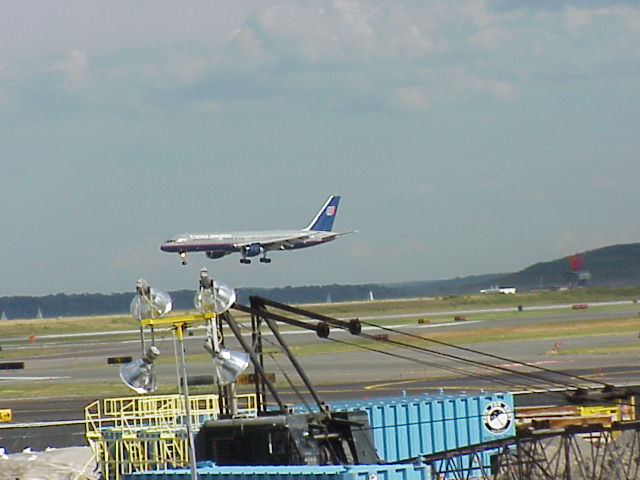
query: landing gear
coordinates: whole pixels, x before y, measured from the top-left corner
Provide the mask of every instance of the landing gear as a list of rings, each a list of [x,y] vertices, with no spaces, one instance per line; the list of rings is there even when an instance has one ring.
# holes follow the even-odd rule
[[[260,258],[260,262],[263,263],[271,263],[271,259],[270,258],[262,257],[264,258]]]
[[[179,256],[181,259],[182,266],[183,265],[187,265],[186,254],[186,252],[182,251],[183,252],[179,252]]]
[[[250,264],[251,262],[251,260],[246,258],[241,258],[240,261],[240,263],[245,264]]]

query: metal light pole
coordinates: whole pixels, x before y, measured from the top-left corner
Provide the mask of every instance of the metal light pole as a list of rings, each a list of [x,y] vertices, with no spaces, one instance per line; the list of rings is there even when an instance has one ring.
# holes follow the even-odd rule
[[[151,318],[139,320],[142,326],[172,326],[175,337],[178,342],[178,356],[177,360],[179,364],[180,370],[185,416],[185,424],[188,442],[188,454],[192,480],[198,480],[195,452],[195,445],[193,431],[191,423],[191,414],[187,378],[186,363],[184,341],[184,332],[188,323],[196,321],[207,321],[215,316],[215,314],[201,314],[197,315],[192,315],[161,318]]]
[[[201,313],[192,315],[164,317],[172,308],[171,298],[167,293],[151,288],[144,279],[137,280],[137,293],[130,306],[132,316],[140,322],[142,348],[144,353],[144,340],[143,327],[150,327],[152,335],[152,346],[143,359],[136,361],[142,365],[144,383],[135,371],[127,377],[128,381],[121,375],[129,387],[140,393],[151,393],[155,388],[155,378],[152,371],[153,360],[160,354],[154,344],[153,334],[155,326],[171,326],[178,345],[177,361],[179,365],[184,406],[186,432],[188,439],[188,457],[192,480],[198,479],[189,395],[187,377],[184,341],[184,332],[190,322],[203,321],[213,326],[215,342],[209,349],[206,343],[205,347],[213,357],[219,385],[229,385],[248,366],[248,354],[233,352],[221,348],[217,343],[217,332],[215,328],[216,315],[226,312],[235,301],[236,295],[232,288],[214,281],[209,277],[206,269],[202,269],[199,290],[194,300],[195,305]],[[133,385],[132,379],[136,380],[141,385]],[[131,369],[138,368],[137,362]]]
[[[189,462],[191,470],[191,480],[198,480],[195,452],[195,446],[193,433],[191,423],[191,417],[189,396],[184,345],[184,341],[183,341],[185,325],[183,322],[182,324],[174,326],[174,333],[178,339],[179,349],[179,361],[181,369],[182,385],[184,399],[185,421],[189,446]]]

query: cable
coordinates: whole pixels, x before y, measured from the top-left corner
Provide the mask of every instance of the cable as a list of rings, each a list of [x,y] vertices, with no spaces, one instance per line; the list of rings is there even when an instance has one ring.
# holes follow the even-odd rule
[[[274,356],[273,353],[267,353],[277,368],[284,377],[290,387],[301,402],[304,405],[308,412],[311,412],[312,410],[310,406],[303,396],[299,389],[296,387],[290,377],[283,368],[279,365]],[[268,344],[273,342],[270,342],[267,340]]]
[[[540,388],[538,384],[531,385],[531,382],[541,382],[546,386],[550,385],[561,386],[568,390],[585,391],[585,386],[557,379],[550,378],[549,375],[554,375],[566,377],[588,383],[611,387],[609,384],[577,375],[560,372],[534,365],[529,365],[519,361],[475,350],[467,347],[463,347],[432,339],[418,336],[367,322],[360,322],[372,327],[434,343],[442,346],[525,366],[538,372],[549,374],[546,376],[530,372],[523,372],[502,366],[434,350],[403,342],[359,332],[353,332],[350,326],[348,330],[353,334],[374,342],[380,342],[453,361],[492,370],[528,381],[524,385],[520,385],[500,380],[488,375],[480,375],[453,367],[425,362],[414,357],[410,357],[329,338],[331,340],[358,348],[370,350],[410,361],[460,374],[486,379],[494,383],[499,383],[529,391],[536,391],[543,394],[547,390]],[[282,315],[277,315],[264,309],[259,314],[287,322]],[[296,313],[311,318],[319,318],[316,314],[296,309]],[[348,329],[339,321],[328,317],[324,320],[337,323],[341,328]],[[304,322],[296,320],[298,326],[304,327]],[[271,305],[275,308],[289,309],[279,305]]]
[[[386,339],[372,335],[360,333],[359,336],[375,341],[393,344],[405,348],[416,350],[428,354],[435,355],[474,365],[483,366],[521,377],[542,381],[547,384],[551,384],[560,385],[569,389],[578,391],[584,390],[584,386],[574,384],[560,381],[525,372],[521,372],[504,367],[489,364],[454,355],[436,351],[394,340]],[[606,383],[580,376],[568,374],[564,372],[557,372],[553,370],[540,367],[537,369],[553,374],[557,374],[577,379],[593,384],[602,385],[606,387],[611,387],[611,385]],[[438,341],[433,341],[442,345],[467,351],[477,354],[497,358],[501,360],[528,366],[530,366],[521,362],[466,348]],[[406,333],[392,329],[365,322],[367,325],[379,328],[396,333],[404,334]],[[479,378],[483,378],[499,383],[507,383],[505,382],[497,382],[489,376],[483,376],[468,374]],[[538,392],[531,392],[551,395],[552,392],[545,391],[541,388],[537,388]],[[408,357],[402,357],[419,364],[419,360]],[[422,340],[432,341],[415,335],[407,334],[409,336],[414,336]],[[367,348],[353,343],[354,346],[361,348]],[[619,401],[620,405],[630,404]],[[531,388],[523,387],[527,390]],[[607,401],[606,398],[601,401]],[[613,398],[608,401],[617,399]]]
[[[329,338],[331,341],[354,347],[359,348],[405,360],[411,361],[411,362],[448,371],[454,373],[473,377],[486,380],[493,383],[513,387],[513,383],[500,380],[487,375],[482,375],[457,368],[429,362],[412,357],[377,349],[340,340]]]
[[[276,360],[273,353],[266,353],[271,359],[278,370],[283,376],[294,393],[303,404],[310,413],[313,410],[305,399],[300,391],[294,384],[291,378],[287,373],[280,365]],[[282,354],[284,354],[282,346],[271,340],[262,336],[262,341],[268,344],[272,347],[277,349]],[[253,333],[251,329],[243,324],[238,323],[240,329]],[[255,343],[251,347],[255,349]],[[263,355],[266,354],[263,351]]]
[[[531,373],[521,372],[505,367],[497,365],[493,365],[488,363],[457,356],[452,354],[445,353],[401,342],[396,340],[380,338],[373,335],[362,333],[357,334],[364,338],[379,342],[387,343],[409,349],[416,350],[421,352],[439,356],[457,361],[471,364],[477,366],[488,368],[510,374],[528,378],[533,378],[546,383],[553,383],[567,387],[574,388],[580,388],[576,385],[560,381],[553,382],[546,378]]]
[[[427,341],[440,345],[480,355],[482,355],[499,360],[518,364],[539,370],[544,372],[568,377],[592,383],[597,383],[603,386],[608,386],[608,384],[576,375],[569,374],[565,372],[557,371],[536,365],[530,365],[526,363],[489,353],[484,352],[434,339],[417,335],[368,322],[361,321],[362,324],[379,328],[383,330],[404,335],[409,337]]]

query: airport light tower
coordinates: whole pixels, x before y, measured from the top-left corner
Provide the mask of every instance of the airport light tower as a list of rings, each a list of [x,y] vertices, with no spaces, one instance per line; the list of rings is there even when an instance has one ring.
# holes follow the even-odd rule
[[[232,352],[221,347],[218,336],[219,332],[216,321],[217,316],[225,312],[235,303],[236,295],[233,289],[210,278],[206,269],[201,269],[199,287],[194,298],[194,304],[200,313],[196,315],[166,316],[172,309],[172,302],[168,293],[150,287],[144,278],[137,281],[136,294],[131,303],[131,311],[133,318],[139,322],[141,329],[142,357],[121,367],[120,374],[122,380],[129,387],[140,394],[153,393],[157,383],[153,368],[154,361],[161,353],[155,344],[154,327],[171,327],[178,344],[176,351],[177,361],[180,368],[180,379],[179,383],[184,399],[184,414],[188,443],[189,462],[192,480],[198,480],[194,439],[190,407],[187,377],[184,341],[184,332],[191,323],[203,321],[207,323],[208,337],[204,347],[213,357],[217,384],[227,385],[233,382],[237,377],[249,364],[248,354]],[[151,330],[151,346],[145,351],[144,326]]]

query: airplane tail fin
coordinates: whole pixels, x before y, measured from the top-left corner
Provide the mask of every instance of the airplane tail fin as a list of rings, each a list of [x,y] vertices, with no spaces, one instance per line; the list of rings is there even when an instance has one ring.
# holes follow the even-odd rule
[[[332,195],[326,202],[310,223],[304,230],[321,231],[331,231],[332,229],[339,202],[341,197]]]

